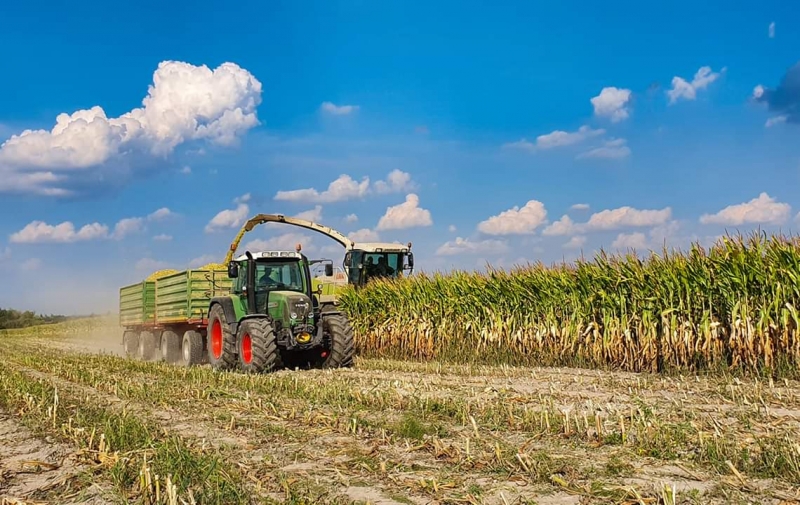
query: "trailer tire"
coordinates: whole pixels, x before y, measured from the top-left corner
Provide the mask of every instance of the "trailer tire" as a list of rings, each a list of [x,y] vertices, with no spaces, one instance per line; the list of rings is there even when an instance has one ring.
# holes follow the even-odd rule
[[[138,356],[140,360],[147,361],[152,361],[155,357],[157,349],[155,335],[149,331],[144,331],[139,334],[138,351]]]
[[[267,318],[257,318],[243,320],[237,330],[237,351],[239,366],[244,372],[254,373],[273,372],[281,363],[275,330]]]
[[[322,320],[323,330],[329,334],[331,339],[331,344],[328,356],[324,358],[321,364],[322,368],[331,368],[352,367],[354,358],[354,336],[352,327],[346,317],[342,314],[326,315]]]
[[[208,360],[212,367],[217,370],[229,370],[235,368],[236,364],[236,335],[232,334],[222,306],[218,304],[214,304],[210,310],[209,314],[208,333]]]
[[[201,334],[194,330],[189,330],[184,333],[182,341],[181,352],[181,363],[185,366],[190,366],[202,364],[205,357],[203,351],[203,338]]]
[[[161,351],[162,359],[168,363],[173,364],[177,363],[181,357],[181,340],[178,334],[171,330],[167,330],[162,333],[161,340]]]
[[[139,345],[139,335],[134,331],[129,331],[123,332],[123,346],[124,352],[126,357],[131,358],[137,354]]]

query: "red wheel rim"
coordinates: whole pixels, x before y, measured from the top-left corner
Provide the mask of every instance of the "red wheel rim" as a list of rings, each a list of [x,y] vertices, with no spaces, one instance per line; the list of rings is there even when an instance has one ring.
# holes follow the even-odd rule
[[[246,333],[242,338],[242,358],[245,363],[251,363],[252,359],[252,344],[250,335]]]
[[[213,357],[218,358],[222,355],[222,331],[220,322],[217,319],[212,326],[211,339]]]

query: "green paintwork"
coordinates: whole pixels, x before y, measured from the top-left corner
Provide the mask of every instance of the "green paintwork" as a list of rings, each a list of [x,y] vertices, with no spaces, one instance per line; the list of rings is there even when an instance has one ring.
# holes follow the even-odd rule
[[[156,280],[156,320],[160,323],[174,323],[207,318],[208,314],[210,299],[216,296],[224,296],[230,292],[231,282],[226,271],[220,271],[196,269],[192,270],[185,270]]]
[[[235,315],[237,321],[241,320],[247,313],[246,300],[242,296],[234,294],[228,295],[232,299]]]
[[[155,322],[155,281],[143,281],[138,283],[130,285],[120,288],[119,310],[120,318],[120,324],[124,326],[137,325]]]

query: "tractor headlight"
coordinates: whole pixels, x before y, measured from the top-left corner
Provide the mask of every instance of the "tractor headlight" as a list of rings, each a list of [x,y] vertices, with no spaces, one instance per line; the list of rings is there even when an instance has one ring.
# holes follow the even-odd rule
[[[311,334],[307,332],[303,331],[303,332],[299,333],[296,337],[297,342],[301,344],[305,344],[311,341]]]

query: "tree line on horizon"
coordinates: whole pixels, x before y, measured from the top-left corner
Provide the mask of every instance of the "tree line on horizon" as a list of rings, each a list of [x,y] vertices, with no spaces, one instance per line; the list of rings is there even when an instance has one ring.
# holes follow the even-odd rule
[[[13,309],[8,309],[0,308],[0,330],[5,329],[16,329],[43,324],[51,324],[65,321],[72,318],[70,316],[49,314],[51,315],[38,314],[32,311],[21,311]]]

